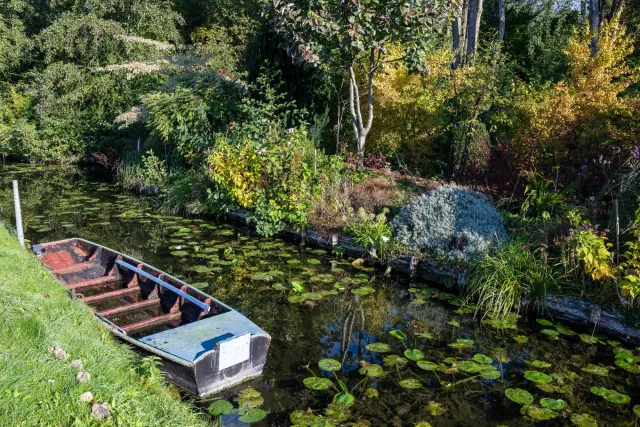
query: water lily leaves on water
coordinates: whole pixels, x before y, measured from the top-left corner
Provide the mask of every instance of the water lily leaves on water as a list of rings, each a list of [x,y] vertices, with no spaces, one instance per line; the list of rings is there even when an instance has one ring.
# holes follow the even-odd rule
[[[545,408],[548,408],[554,410],[561,410],[565,408],[566,407],[566,403],[565,401],[561,399],[541,398],[540,401],[540,405]]]
[[[307,263],[309,264],[316,265],[321,264],[321,261],[317,259],[313,258],[309,258],[311,259],[307,259]]]
[[[409,362],[406,358],[396,355],[390,355],[385,357],[384,358],[383,362],[385,366],[392,367],[396,367],[400,368],[404,366]]]
[[[618,404],[627,404],[631,401],[630,396],[620,393],[615,390],[607,390],[601,394],[601,397],[610,402]]]
[[[326,390],[333,385],[332,381],[326,378],[318,377],[308,377],[303,380],[304,385],[308,388],[314,390]]]
[[[640,367],[634,364],[630,364],[630,363],[624,360],[620,359],[615,359],[615,364],[619,367],[631,373],[637,374],[640,373]]]
[[[587,334],[579,334],[579,339],[580,337],[581,341],[587,344],[596,344],[598,343],[598,339],[595,337],[591,335]]]
[[[276,283],[272,285],[272,289],[279,291],[286,291],[290,289],[288,288],[281,283]]]
[[[266,417],[266,413],[264,410],[257,408],[242,408],[238,411],[241,416],[238,419],[238,421],[246,423],[254,423],[260,421]]]
[[[552,377],[544,373],[537,371],[525,371],[524,373],[524,377],[529,380],[536,383],[549,383],[553,381]]]
[[[365,392],[365,395],[366,397],[371,399],[376,398],[379,396],[379,392],[377,389],[373,388],[367,388]]]
[[[589,389],[591,393],[596,394],[594,395],[602,396],[608,389],[604,387],[600,387],[594,386]]]
[[[340,391],[342,392],[336,394],[333,398],[333,402],[336,403],[343,405],[346,407],[349,407],[353,405],[355,401],[355,399],[353,395],[346,391]]]
[[[346,405],[339,403],[330,403],[325,410],[324,413],[327,418],[319,417],[310,425],[313,427],[336,427],[336,422],[341,423],[349,419],[351,415],[350,411]]]
[[[195,267],[194,268],[193,270],[197,273],[204,274],[202,273],[207,273],[211,272],[211,268],[203,265],[199,265]]]
[[[439,370],[439,365],[433,362],[424,360],[419,360],[421,361],[417,361],[417,366],[422,369],[425,370],[430,371],[434,371]]]
[[[182,233],[190,233],[192,230],[190,228],[184,227],[179,229],[178,228],[177,232]]]
[[[323,290],[318,293],[324,297],[332,295],[338,295],[338,292],[334,289],[330,289],[332,290]]]
[[[291,284],[293,289],[298,292],[303,292],[305,291],[305,287],[301,282],[297,281],[292,281]]]
[[[173,251],[169,253],[173,256],[180,257],[182,257],[180,258],[188,256],[190,254],[186,251],[182,250],[177,250],[179,251]]]
[[[425,421],[421,421],[414,424],[414,427],[432,427],[431,424]]]
[[[527,391],[519,388],[509,388],[505,390],[505,396],[514,402],[522,405],[531,405],[534,400],[533,396]]]
[[[599,427],[595,418],[588,414],[581,414],[573,413],[570,419],[573,424],[579,427]]]
[[[401,341],[407,340],[406,339],[407,337],[405,333],[399,330],[393,330],[388,333],[391,335],[391,336]]]
[[[411,305],[422,305],[426,303],[426,300],[425,300],[421,298],[414,298],[416,299],[412,299],[409,303]]]
[[[366,265],[365,264],[366,260],[362,258],[358,258],[352,262],[352,266],[363,271],[374,271],[375,269],[376,268],[364,266]]]
[[[490,364],[494,361],[491,358],[485,355],[481,354],[477,354],[473,356],[473,360],[479,363],[484,364]]]
[[[375,289],[371,287],[367,286],[364,286],[359,288],[353,289],[352,288],[351,293],[361,296],[365,296],[375,292]]]
[[[235,234],[234,231],[230,230],[224,230],[219,233],[222,236],[231,236]]]
[[[424,353],[417,349],[406,349],[404,352],[404,356],[408,359],[414,361],[418,361],[423,359],[424,357]]]
[[[403,388],[410,389],[417,389],[422,387],[421,383],[419,380],[412,378],[408,378],[410,379],[406,379],[399,381],[399,385]]]
[[[342,364],[338,361],[334,359],[330,358],[324,358],[326,359],[321,359],[318,363],[318,367],[323,370],[331,372],[332,371],[338,371],[342,368]]]
[[[426,406],[425,409],[433,416],[439,416],[447,412],[447,409],[441,404],[437,402],[433,401],[429,401]]]
[[[385,343],[377,342],[366,345],[365,348],[369,351],[370,351],[378,353],[385,353],[391,351],[391,349],[389,345]]]
[[[240,406],[241,407],[256,408],[260,406],[264,403],[264,399],[259,392],[254,389],[248,386],[247,388],[239,392],[239,395],[236,399]]]
[[[555,418],[559,415],[557,412],[552,409],[538,406],[537,404],[528,406],[526,414],[533,419],[538,421],[542,421],[549,420]]]
[[[551,367],[553,365],[551,364],[543,361],[537,360],[533,360],[535,361],[527,361],[526,363],[531,366],[542,369]]]
[[[234,409],[232,404],[226,400],[220,399],[212,403],[208,408],[209,413],[215,416],[223,415],[227,415],[231,413]]]
[[[558,331],[551,329],[542,329],[540,332],[545,335],[552,339],[558,339],[559,334],[560,335]]]
[[[197,283],[193,283],[190,285],[197,289],[201,290],[205,289],[209,287],[209,283],[207,282],[195,282]]]
[[[561,334],[567,336],[571,336],[576,335],[576,333],[568,327],[564,325],[560,324],[556,324],[558,325],[554,325],[555,330]]]
[[[516,335],[518,336],[513,336],[514,341],[519,344],[523,344],[529,341],[527,336],[520,335]]]
[[[296,410],[291,413],[289,417],[292,424],[295,425],[307,426],[315,422],[318,417],[312,413],[310,409],[308,411]]]
[[[370,378],[374,378],[383,376],[384,372],[381,366],[377,364],[372,364],[361,360],[361,367],[359,370],[359,374],[365,375]]]
[[[481,372],[481,375],[483,379],[489,380],[493,380],[501,378],[501,374],[499,371],[495,370],[490,370],[492,371]]]
[[[302,298],[303,297],[307,300],[313,301],[317,301],[322,300],[323,296],[321,294],[313,292],[306,292],[302,294]]]
[[[543,326],[553,326],[553,322],[550,321],[550,320],[542,318],[537,318],[536,321],[539,324]]]
[[[298,259],[294,259],[296,258],[292,259],[291,259],[287,261],[287,264],[292,265],[300,264],[302,262]]]
[[[473,361],[465,360],[458,362],[458,369],[463,372],[468,373],[476,373],[480,372],[481,368],[481,365]]]
[[[606,367],[590,364],[589,363],[586,367],[582,368],[582,371],[596,375],[601,376],[608,376],[608,368]]]
[[[306,299],[304,296],[300,295],[290,295],[287,299],[290,303],[294,304],[299,303],[306,301]]]
[[[447,322],[449,325],[455,328],[460,328],[460,323],[456,320],[449,320],[451,321]]]
[[[633,407],[633,411],[636,416],[639,417],[640,417],[640,405],[634,405]]]

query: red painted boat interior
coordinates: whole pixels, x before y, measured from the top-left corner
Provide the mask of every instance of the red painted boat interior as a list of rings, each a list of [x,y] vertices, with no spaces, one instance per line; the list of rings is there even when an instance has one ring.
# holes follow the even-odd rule
[[[78,239],[72,239],[63,241],[43,244],[39,256],[40,260],[70,291],[73,297],[91,306],[96,313],[111,322],[121,331],[139,338],[145,336],[229,311],[226,307],[159,271],[137,261],[97,245]],[[179,289],[210,307],[208,312],[169,289],[116,263],[116,260],[121,260]]]

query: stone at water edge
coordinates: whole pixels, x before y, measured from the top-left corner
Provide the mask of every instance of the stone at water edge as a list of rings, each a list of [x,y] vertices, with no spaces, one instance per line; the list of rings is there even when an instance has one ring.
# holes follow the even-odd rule
[[[102,420],[108,418],[111,414],[108,408],[108,406],[107,402],[105,402],[101,404],[97,403],[94,403],[92,407],[92,415],[95,419],[100,420]]]
[[[91,377],[89,373],[87,372],[78,372],[78,373],[76,376],[76,380],[81,383],[85,383],[90,381]]]
[[[93,399],[93,394],[90,392],[85,392],[80,395],[79,400],[81,402],[91,402]]]
[[[71,365],[71,366],[76,368],[81,369],[83,368],[83,363],[80,359],[79,359],[72,360]]]

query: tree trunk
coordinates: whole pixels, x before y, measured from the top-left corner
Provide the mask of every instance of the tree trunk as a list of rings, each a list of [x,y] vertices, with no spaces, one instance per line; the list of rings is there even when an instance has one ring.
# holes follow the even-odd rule
[[[624,0],[613,0],[610,11],[606,18],[608,22],[611,22],[615,16],[621,8],[623,4]]]
[[[454,17],[452,24],[452,29],[453,51],[455,54],[455,58],[453,68],[456,69],[460,64],[461,59],[460,50],[460,17]]]
[[[479,0],[469,0],[469,3],[467,17],[466,40],[466,62],[472,65],[474,56],[476,49],[476,38],[478,23]],[[591,0],[596,1],[598,0]]]
[[[373,83],[376,69],[375,50],[371,49],[369,60],[369,68],[367,74],[367,112],[368,114],[366,124],[363,120],[359,90],[353,65],[349,67],[350,81],[349,79],[350,113],[356,142],[357,164],[358,169],[363,168],[364,152],[366,142],[366,138],[371,129],[373,120],[374,109],[373,100]]]
[[[505,0],[498,0],[499,23],[499,27],[498,40],[502,41],[503,39],[504,41],[505,29]]]
[[[593,55],[597,54],[598,33],[600,21],[599,10],[599,0],[590,0],[590,17],[589,15],[590,32],[592,36],[591,43],[591,50]]]

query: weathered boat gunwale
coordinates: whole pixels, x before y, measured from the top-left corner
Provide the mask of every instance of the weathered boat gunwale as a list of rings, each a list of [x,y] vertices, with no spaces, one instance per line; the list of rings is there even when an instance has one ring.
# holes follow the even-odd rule
[[[79,238],[72,238],[33,246],[33,250],[36,254],[44,251],[49,247],[64,245],[72,245],[75,241],[96,249],[89,258],[93,258],[99,251],[106,250],[117,259],[126,260],[128,264],[136,266],[151,274],[156,274],[155,279],[172,282],[173,285],[166,283],[180,292],[187,291],[193,296],[200,296],[204,307],[217,309],[209,316],[196,318],[173,328],[168,331],[178,331],[179,337],[181,329],[200,322],[215,325],[218,316],[234,312],[241,318],[239,324],[254,331],[249,337],[248,358],[214,371],[214,365],[217,369],[223,356],[221,344],[208,349],[204,348],[196,357],[189,360],[144,342],[143,339],[163,335],[162,331],[138,339],[128,334],[125,329],[136,322],[121,327],[106,317],[99,314],[99,310],[91,308],[100,322],[116,336],[144,354],[154,355],[164,359],[163,369],[167,374],[170,381],[192,393],[201,396],[213,393],[240,382],[260,375],[265,363],[271,337],[236,310],[220,301],[177,278],[135,258],[93,242]],[[75,298],[75,291],[69,288],[68,282],[55,274],[55,269],[48,268],[48,273],[70,291],[71,296]],[[214,337],[208,336],[209,340],[218,343],[233,341],[237,336],[226,337],[216,341]],[[166,292],[172,292],[177,296],[174,305],[188,301],[170,289],[165,288]],[[128,288],[125,284],[119,291],[133,289],[142,292],[136,278],[136,288]],[[181,312],[179,307],[174,313],[170,311],[168,315],[176,316]],[[133,277],[137,278],[139,273],[129,270],[126,264],[123,267],[133,273]],[[139,301],[151,301],[151,294]],[[163,315],[153,316],[146,319],[156,319]],[[117,307],[125,307],[137,302],[133,302]],[[68,271],[72,272],[76,270],[69,267]],[[79,262],[74,261],[77,265],[88,261]],[[154,282],[157,286],[156,280],[146,279]],[[109,277],[106,271],[104,277]],[[202,341],[203,348],[206,341]]]

